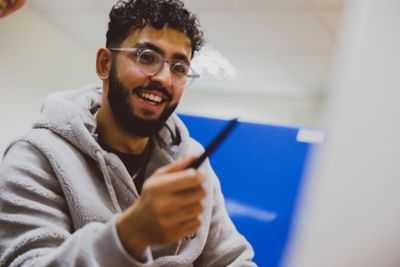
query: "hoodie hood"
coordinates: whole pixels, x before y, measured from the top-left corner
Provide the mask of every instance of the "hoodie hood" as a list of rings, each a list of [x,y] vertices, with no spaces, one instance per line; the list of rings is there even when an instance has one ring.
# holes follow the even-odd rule
[[[75,91],[60,92],[49,95],[45,100],[38,120],[33,124],[33,128],[44,128],[52,131],[63,138],[89,156],[95,158],[95,151],[104,151],[97,142],[96,123],[96,119],[95,115],[101,106],[102,98],[102,86],[90,85]],[[158,145],[174,158],[180,158],[179,154],[184,154],[188,147],[187,142],[182,141],[189,139],[188,130],[174,112],[166,122],[164,126],[154,138]]]
[[[42,108],[41,114],[39,118],[33,125],[33,129],[46,129],[51,131],[61,137],[82,152],[97,162],[103,176],[105,184],[111,200],[116,212],[121,212],[124,207],[119,204],[117,188],[121,188],[115,184],[121,181],[136,197],[140,197],[133,183],[132,179],[121,160],[115,155],[104,150],[98,143],[98,137],[96,131],[96,114],[101,105],[102,99],[102,87],[92,85],[73,91],[55,93],[47,97]],[[190,139],[186,128],[176,114],[172,114],[165,124],[156,135],[152,137],[153,148],[144,172],[145,177],[149,177],[158,168],[186,155],[190,149]],[[115,176],[120,177],[120,179],[114,179]]]

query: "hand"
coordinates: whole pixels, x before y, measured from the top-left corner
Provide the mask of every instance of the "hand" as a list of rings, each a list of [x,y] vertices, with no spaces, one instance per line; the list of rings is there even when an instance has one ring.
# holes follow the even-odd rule
[[[161,244],[168,244],[176,242],[193,233],[199,228],[201,224],[199,216],[203,209],[202,201],[207,194],[202,184],[205,178],[203,174],[197,170],[191,169],[186,169],[195,158],[192,157],[166,166],[159,169],[144,183],[141,196],[137,202],[123,213],[117,220],[117,230],[121,241],[125,248],[134,256],[141,256],[148,245]]]
[[[15,11],[25,4],[26,0],[11,0],[13,1],[0,0],[0,18],[12,13],[13,12]]]

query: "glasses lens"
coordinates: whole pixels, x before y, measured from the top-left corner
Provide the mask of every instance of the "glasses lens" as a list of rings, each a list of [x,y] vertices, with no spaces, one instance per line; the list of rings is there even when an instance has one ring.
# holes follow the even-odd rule
[[[184,78],[185,77],[189,74],[189,69],[190,69],[188,65],[184,63],[179,62],[175,62],[171,67],[171,70],[172,72],[175,76]]]
[[[200,77],[200,75],[195,71],[191,68],[189,68],[188,73],[186,76],[186,81],[184,86],[187,87],[189,87],[194,81]]]
[[[175,62],[171,67],[171,71],[172,83],[176,86],[183,87],[186,85],[188,78],[187,74],[188,75],[190,68],[187,64],[180,62]]]
[[[175,86],[180,87],[184,87],[186,88],[190,86],[196,79],[200,77],[200,75],[191,68],[188,66],[187,65],[187,70],[185,75],[182,75],[178,77],[176,75],[172,82]]]
[[[163,65],[163,58],[157,52],[150,50],[145,50],[138,54],[138,65],[141,70],[147,75],[153,75],[159,72],[161,69]]]
[[[143,73],[147,75],[151,76],[155,75],[161,71],[164,65],[164,58],[158,53],[152,50],[145,50],[138,53],[137,58],[137,62],[138,66]],[[171,65],[170,69],[171,73],[172,85],[179,87],[188,87],[195,79],[200,76],[192,70],[189,65],[183,62],[177,61]]]

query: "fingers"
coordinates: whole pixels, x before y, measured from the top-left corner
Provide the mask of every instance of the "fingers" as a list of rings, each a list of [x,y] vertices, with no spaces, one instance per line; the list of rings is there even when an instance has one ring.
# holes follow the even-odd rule
[[[170,192],[172,193],[180,191],[193,189],[200,186],[203,182],[205,178],[205,175],[199,171],[194,169],[187,169],[187,167],[197,158],[193,156],[178,161],[158,169],[145,183],[145,187],[149,187],[157,193],[164,192]]]
[[[181,224],[184,224],[186,221],[193,220],[197,219],[204,209],[203,205],[200,203],[196,203],[182,207],[181,208],[177,213],[176,217],[176,221]]]
[[[182,208],[186,206],[193,205],[197,203],[200,203],[205,197],[207,193],[204,187],[200,186],[193,189],[188,190],[179,192],[174,195],[174,200],[178,202],[177,205],[178,208]]]
[[[165,191],[169,191],[173,193],[178,193],[176,192],[194,189],[201,186],[205,178],[204,174],[196,170],[192,169],[188,169],[182,171],[171,173],[165,174],[157,178],[152,182],[157,183],[157,188],[160,192]]]
[[[168,204],[167,203],[163,203],[158,210],[159,214],[175,222],[185,220],[189,218],[194,217],[200,215],[204,208],[201,197],[197,197],[197,199],[190,201],[181,201],[177,198],[173,200],[170,200]]]
[[[179,216],[183,213],[187,213],[187,209],[195,212],[195,215],[199,215],[203,209],[202,208],[202,202],[206,195],[206,190],[202,187],[200,187],[195,189],[182,192],[178,194],[167,195],[162,197],[158,197],[157,200],[154,200],[154,206],[153,208],[158,215],[167,217],[174,216]],[[194,206],[197,209],[193,209]]]
[[[141,236],[149,244],[165,244],[175,242],[195,232],[201,226],[200,216],[204,209],[202,202],[206,195],[206,191],[203,185],[205,175],[198,170],[186,168],[196,157],[190,157],[164,167],[156,171],[150,178],[145,181],[141,196],[131,210],[126,211],[128,214],[126,224],[140,230]],[[140,220],[136,219],[140,216]],[[133,238],[133,233],[130,238]]]
[[[182,220],[178,222],[175,222],[171,220],[165,220],[165,224],[168,225],[173,225],[168,232],[169,236],[168,239],[176,241],[181,240],[197,231],[201,226],[201,221],[198,215],[184,220]]]
[[[197,217],[196,218],[188,220],[182,223],[181,223],[179,236],[180,238],[180,240],[194,233],[200,228],[201,224],[201,220]]]
[[[161,243],[169,243],[176,242],[180,240],[182,240],[188,236],[190,236],[198,230],[201,226],[201,220],[198,218],[193,218],[195,219],[188,220],[179,224],[175,227],[170,229],[169,230],[168,232],[164,232],[163,242]]]
[[[197,158],[194,156],[190,156],[190,157],[180,160],[168,165],[161,168],[156,171],[155,174],[158,174],[167,173],[180,171],[185,169]]]

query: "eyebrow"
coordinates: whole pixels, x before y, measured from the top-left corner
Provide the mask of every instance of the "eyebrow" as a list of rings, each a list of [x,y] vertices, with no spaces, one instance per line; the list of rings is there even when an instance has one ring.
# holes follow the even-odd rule
[[[159,47],[149,42],[144,42],[142,43],[137,43],[135,47],[137,48],[146,49],[150,49],[155,51],[162,55],[163,57],[165,56],[165,52]],[[174,53],[172,57],[173,60],[179,60],[183,61],[189,65],[190,65],[190,62],[187,56],[182,53]]]

